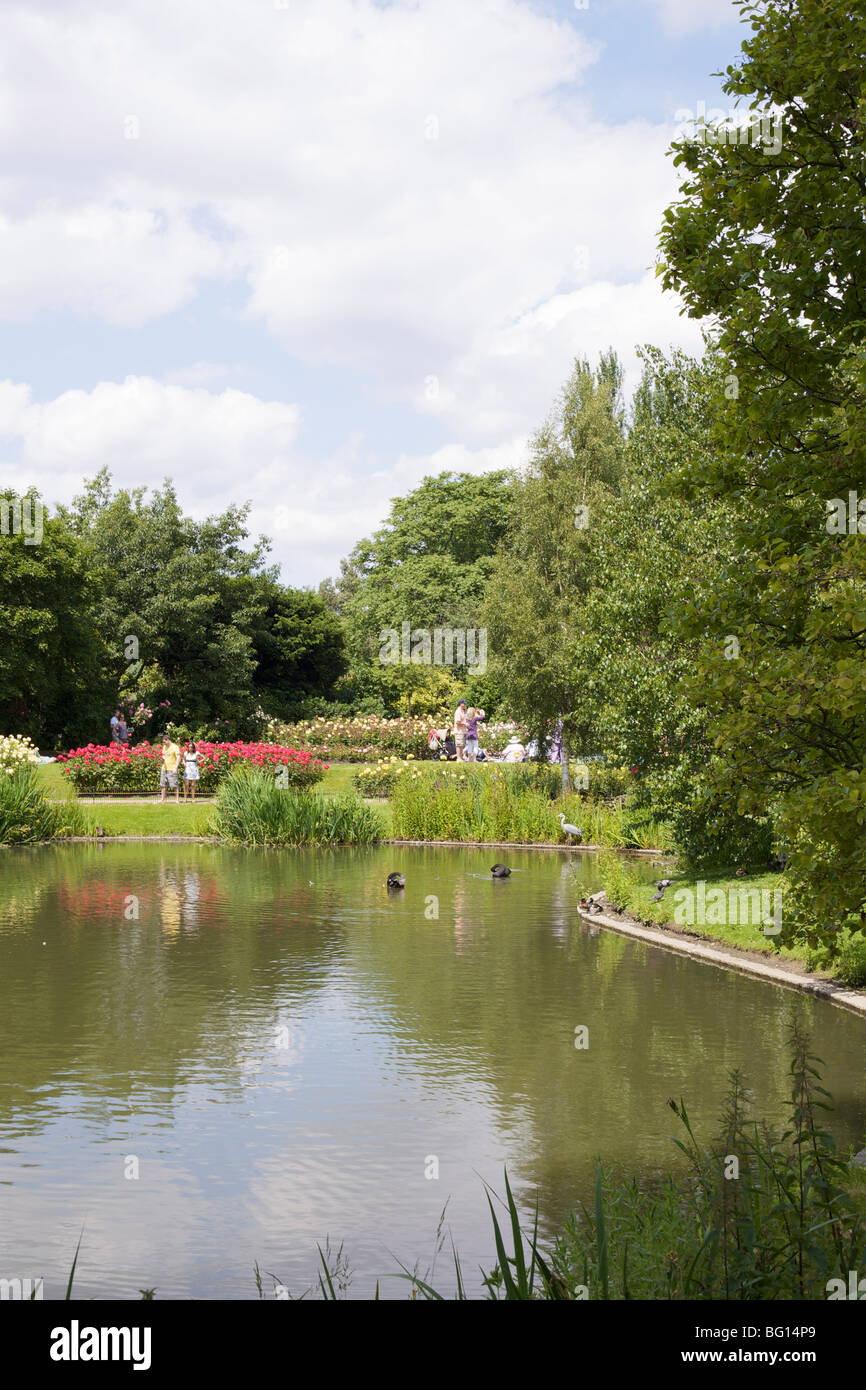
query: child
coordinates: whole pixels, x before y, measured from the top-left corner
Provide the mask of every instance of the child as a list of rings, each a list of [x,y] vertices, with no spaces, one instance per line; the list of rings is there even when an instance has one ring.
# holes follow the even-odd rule
[[[188,791],[193,802],[195,798],[196,784],[200,777],[199,764],[201,756],[198,751],[195,742],[190,742],[184,753],[184,798],[186,802]]]
[[[479,744],[478,731],[478,724],[487,718],[483,709],[471,707],[467,711],[466,738],[466,760],[475,763],[477,756]]]

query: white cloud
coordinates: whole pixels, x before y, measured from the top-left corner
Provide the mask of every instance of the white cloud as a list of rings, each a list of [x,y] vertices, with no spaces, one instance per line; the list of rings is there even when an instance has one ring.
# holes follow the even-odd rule
[[[715,29],[740,23],[740,14],[732,0],[643,0],[643,4],[650,4],[657,9],[666,32],[678,37],[707,28]]]
[[[301,422],[297,405],[265,401],[231,388],[218,394],[161,383],[147,377],[130,377],[121,383],[102,382],[90,392],[72,390],[44,403],[34,402],[27,387],[7,382],[0,384],[0,435],[16,445],[17,461],[0,465],[0,486],[35,485],[50,503],[69,502],[84,478],[107,466],[120,486],[158,486],[167,475],[179,483],[185,507],[200,514],[219,502],[241,501],[278,477],[291,481],[297,465],[293,450]]]
[[[546,413],[574,357],[615,345],[634,375],[633,345],[644,340],[699,347],[698,334],[648,272],[663,208],[675,195],[676,179],[664,150],[673,129],[637,120],[606,125],[595,117],[581,87],[599,52],[574,23],[542,14],[525,0],[293,0],[282,10],[270,0],[127,0],[121,8],[106,0],[21,0],[6,7],[0,65],[0,316],[46,320],[46,353],[50,353],[50,313],[64,311],[117,325],[137,327],[192,305],[205,281],[232,282],[246,297],[245,312],[298,360],[358,369],[381,413],[395,402],[437,417],[451,443],[425,457],[408,437],[401,457],[374,455],[358,433],[324,459],[314,441],[297,442],[301,407],[215,387],[237,375],[230,313],[190,365],[35,402],[20,385],[0,387],[0,417],[19,442],[24,469],[50,481],[45,494],[67,499],[103,463],[127,486],[176,477],[186,507],[202,512],[249,496],[292,580],[315,580],[386,514],[389,499],[453,459],[474,470],[510,459]],[[666,24],[714,21],[727,7],[707,1],[657,0]],[[165,359],[176,363],[175,346],[165,337]]]
[[[6,175],[0,187],[6,214],[0,229],[0,312],[15,318],[59,307],[135,325],[188,304],[204,278],[238,276],[249,287],[248,310],[297,358],[376,371],[393,398],[416,400],[430,374],[445,382],[481,338],[499,335],[563,292],[594,280],[637,281],[650,258],[660,214],[675,185],[664,151],[670,131],[638,121],[606,126],[593,118],[579,86],[601,51],[572,24],[543,15],[518,0],[408,0],[383,6],[368,0],[294,0],[285,9],[233,0],[131,0],[119,10],[104,0],[61,7],[40,1],[6,9],[0,73],[6,93],[0,128]],[[575,247],[586,247],[585,268],[575,269]],[[448,396],[437,407],[447,418]]]

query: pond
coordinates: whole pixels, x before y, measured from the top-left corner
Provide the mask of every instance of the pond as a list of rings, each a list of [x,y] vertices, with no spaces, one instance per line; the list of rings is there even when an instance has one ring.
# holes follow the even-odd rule
[[[591,1188],[597,1155],[621,1173],[652,1174],[677,1163],[668,1097],[683,1097],[703,1136],[715,1125],[730,1068],[743,1067],[761,1113],[782,1117],[787,1093],[787,1026],[795,1013],[809,1026],[836,1107],[830,1124],[840,1144],[862,1144],[866,1133],[863,1020],[830,1005],[583,925],[575,913],[578,892],[599,886],[591,855],[436,848],[246,851],[201,844],[107,844],[4,851],[0,857],[0,1277],[45,1277],[45,1297],[61,1297],[80,1232],[84,1230],[75,1287],[78,1297],[132,1297],[155,1285],[158,1297],[255,1298],[254,1262],[298,1296],[317,1277],[317,1244],[344,1245],[352,1271],[349,1296],[407,1297],[397,1261],[429,1271],[443,1211],[467,1272],[494,1264],[483,1179],[501,1192],[504,1163],[527,1213],[537,1197],[546,1238]],[[391,868],[406,873],[406,890],[390,896],[383,882]],[[500,857],[514,868],[510,880],[492,881],[488,869]],[[443,1250],[433,1280],[448,1289],[451,1269]],[[575,1048],[575,1028],[588,1027],[588,1049]]]

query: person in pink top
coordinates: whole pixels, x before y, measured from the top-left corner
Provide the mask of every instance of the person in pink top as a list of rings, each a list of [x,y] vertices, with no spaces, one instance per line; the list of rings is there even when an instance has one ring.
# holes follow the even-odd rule
[[[485,720],[486,716],[483,709],[471,707],[467,710],[466,739],[465,751],[468,762],[476,762],[479,744],[478,725]]]

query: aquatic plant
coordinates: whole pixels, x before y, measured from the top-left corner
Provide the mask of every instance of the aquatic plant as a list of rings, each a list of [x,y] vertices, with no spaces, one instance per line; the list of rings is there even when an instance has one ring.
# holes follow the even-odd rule
[[[223,839],[250,845],[371,844],[382,838],[382,824],[376,810],[355,796],[327,797],[280,787],[270,773],[261,768],[240,765],[235,767],[219,788],[211,822],[214,833]]]
[[[88,828],[88,820],[82,809],[73,803],[51,803],[40,789],[35,770],[31,764],[25,763],[12,775],[0,775],[0,844],[15,845],[35,843],[72,835],[85,834]]]

